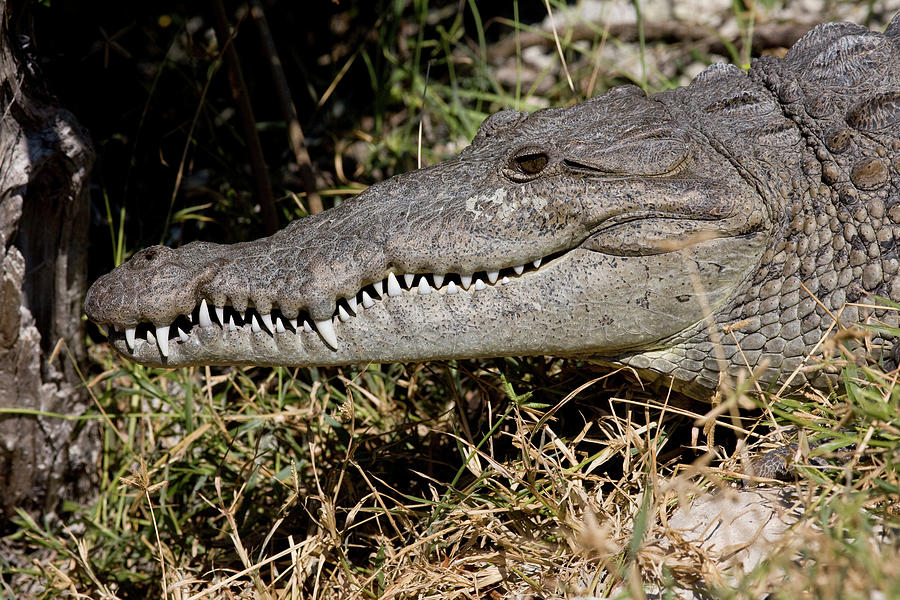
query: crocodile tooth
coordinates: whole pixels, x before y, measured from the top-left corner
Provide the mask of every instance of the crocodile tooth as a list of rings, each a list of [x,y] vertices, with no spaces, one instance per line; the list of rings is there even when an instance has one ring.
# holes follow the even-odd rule
[[[199,322],[201,327],[208,327],[212,326],[211,318],[206,300],[202,298],[199,310]]]
[[[461,282],[461,284],[464,290],[468,290],[472,282],[473,276],[471,275],[462,275],[460,276]]]
[[[331,319],[324,320],[315,322],[316,328],[323,339],[332,349],[337,350],[338,343],[333,323]]]
[[[275,318],[275,328],[276,332],[280,333],[284,333],[286,330],[285,325],[284,327],[283,319],[279,318]]]
[[[303,330],[306,332],[310,333],[314,331],[309,322],[310,321],[304,320],[303,323]]]
[[[501,284],[505,285],[505,284],[509,283],[510,280],[508,276],[504,276],[501,280]]]
[[[422,276],[419,281],[417,288],[418,294],[422,295],[426,295],[431,293],[431,287],[428,282],[426,277]]]
[[[134,351],[135,341],[136,328],[132,327],[127,327],[125,330],[126,343],[130,351]]]
[[[148,330],[146,335],[146,339],[148,343],[152,344],[156,344],[156,339],[152,331]]]
[[[273,323],[272,318],[270,313],[266,313],[260,315],[262,321],[268,333],[272,334],[274,332],[275,328]]]
[[[176,328],[176,332],[178,337],[181,342],[186,342],[189,340],[189,336],[179,328],[177,326]]]
[[[339,319],[343,322],[350,320],[351,316],[347,311],[342,304],[338,304],[338,313]]]
[[[484,290],[487,286],[481,279],[482,278],[477,278],[475,279],[474,288],[477,292],[478,291]]]
[[[388,296],[395,297],[401,295],[402,290],[396,277],[393,273],[389,273],[387,280],[387,290]]]
[[[487,277],[490,283],[492,284],[496,283],[497,280],[499,276],[499,271],[489,271],[491,272],[487,272]]]
[[[170,326],[167,326],[156,327],[156,332],[157,342],[160,352],[164,357],[168,357],[169,354],[168,337]]]
[[[520,275],[523,273],[524,269],[524,265],[519,265],[514,267],[514,271],[516,275]]]
[[[261,326],[260,326],[255,314],[251,314],[251,328],[252,332],[257,333],[262,331],[262,330]]]
[[[384,285],[383,280],[375,283],[373,285],[375,292],[380,296],[384,296]]]
[[[235,331],[237,328],[236,324],[233,319],[231,315],[229,315],[226,320],[226,324],[227,328],[231,331]]]
[[[446,291],[447,294],[456,294],[458,291],[456,284],[452,281],[451,280],[448,284]]]
[[[363,307],[367,309],[372,307],[375,303],[369,294],[364,290],[361,293],[361,298]]]
[[[413,282],[415,278],[415,274],[411,273],[407,273],[402,277],[404,277],[404,281],[406,285],[407,289],[411,289],[412,287]]]
[[[104,336],[108,337],[110,331],[115,331],[115,326],[111,325],[108,326],[103,324],[97,324],[97,325],[101,332]]]
[[[436,289],[440,289],[442,286],[445,278],[445,274],[436,274],[436,273],[432,275],[434,286]]]
[[[293,318],[288,321],[295,332],[297,331],[298,323],[298,322],[297,318]]]
[[[358,305],[355,296],[347,299],[346,300],[351,312],[356,313],[357,311]]]
[[[537,259],[532,262],[532,263],[535,268],[539,268],[542,262],[542,259],[540,258]]]
[[[217,317],[220,324],[224,324],[224,307],[216,306],[214,308]]]

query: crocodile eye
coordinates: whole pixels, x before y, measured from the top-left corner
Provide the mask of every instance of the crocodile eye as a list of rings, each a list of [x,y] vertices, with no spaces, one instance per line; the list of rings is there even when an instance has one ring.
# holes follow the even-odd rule
[[[545,168],[550,158],[545,153],[531,153],[518,156],[513,159],[518,170],[522,173],[528,175],[536,175]]]
[[[527,148],[514,155],[508,162],[504,171],[507,176],[514,181],[521,182],[529,181],[542,172],[548,165],[550,161],[550,157],[545,151]]]

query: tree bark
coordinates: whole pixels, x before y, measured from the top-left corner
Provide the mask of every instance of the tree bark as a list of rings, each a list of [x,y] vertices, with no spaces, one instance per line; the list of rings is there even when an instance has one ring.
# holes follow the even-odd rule
[[[94,153],[87,136],[72,114],[61,108],[40,81],[36,62],[29,54],[30,38],[24,10],[13,1],[0,0],[0,217],[0,530],[19,507],[52,520],[62,500],[81,500],[91,491],[99,445],[99,428],[91,422],[60,418],[55,415],[79,416],[86,411],[90,402],[75,367],[84,360],[82,307],[87,271],[88,184]],[[52,355],[61,339],[69,350]]]

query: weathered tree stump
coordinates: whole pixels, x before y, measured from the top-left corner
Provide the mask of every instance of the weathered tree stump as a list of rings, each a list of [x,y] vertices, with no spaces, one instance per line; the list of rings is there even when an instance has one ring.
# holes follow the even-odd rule
[[[82,302],[87,275],[88,185],[94,153],[87,136],[72,114],[61,108],[40,80],[36,62],[30,55],[27,18],[18,3],[0,0],[0,529],[6,524],[17,506],[46,517],[54,514],[62,499],[81,499],[90,489],[98,447],[98,428],[89,422],[53,417],[50,413],[75,416],[85,413],[90,401],[74,367],[84,360]],[[62,339],[69,351],[51,355]]]

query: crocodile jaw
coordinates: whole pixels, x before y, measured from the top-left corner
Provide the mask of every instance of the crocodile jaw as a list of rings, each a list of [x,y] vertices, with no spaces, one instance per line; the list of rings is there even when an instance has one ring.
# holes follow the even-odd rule
[[[320,332],[276,318],[271,332],[258,319],[231,329],[219,326],[217,316],[193,323],[181,338],[173,336],[163,357],[158,340],[137,338],[132,351],[122,329],[109,332],[113,347],[123,355],[146,365],[171,367],[207,364],[234,364],[311,366],[414,361],[512,355],[613,355],[657,346],[659,341],[700,324],[709,313],[719,309],[756,265],[764,244],[763,234],[708,240],[674,252],[650,256],[614,256],[582,249],[571,250],[537,269],[481,286],[473,282],[468,290],[446,284],[423,295],[417,286],[396,296],[385,294],[367,309],[358,303],[355,316],[348,310],[346,320],[336,317],[328,322],[334,330],[333,345],[326,341],[322,322],[314,325]]]

